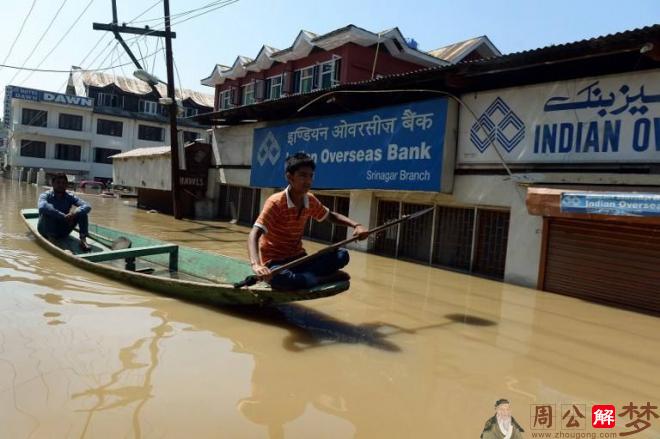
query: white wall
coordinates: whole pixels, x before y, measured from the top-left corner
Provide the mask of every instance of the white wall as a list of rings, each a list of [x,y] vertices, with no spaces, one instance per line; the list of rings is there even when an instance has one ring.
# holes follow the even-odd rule
[[[162,190],[171,190],[171,167],[169,155],[160,155],[156,156],[146,156],[142,158],[115,159],[113,165],[113,183],[124,186],[132,186],[136,188],[146,188]]]
[[[88,108],[50,103],[12,99],[12,124],[9,135],[13,137],[9,154],[9,164],[13,166],[35,167],[40,168],[81,172],[88,178],[98,177],[110,179],[113,175],[112,164],[95,163],[95,148],[103,148],[116,149],[123,152],[136,148],[170,145],[170,129],[168,124],[162,124],[97,113],[93,113],[92,108]],[[20,156],[20,139],[38,140],[46,142],[46,155],[44,159]],[[81,162],[55,160],[55,146],[58,143],[81,145]],[[38,127],[22,125],[22,108],[47,111],[47,127]],[[122,137],[96,134],[98,118],[122,122]],[[138,139],[138,128],[140,124],[161,127],[164,132],[164,141],[147,141]],[[59,129],[59,117],[61,113],[83,116],[83,131],[76,131]],[[195,132],[202,138],[208,138],[207,130],[180,126],[182,130]],[[143,174],[144,170],[132,169],[133,174],[126,177],[141,183],[142,179],[137,177]],[[165,181],[156,175],[154,179],[156,185],[170,186],[169,171]],[[155,172],[161,165],[149,164],[147,172]]]

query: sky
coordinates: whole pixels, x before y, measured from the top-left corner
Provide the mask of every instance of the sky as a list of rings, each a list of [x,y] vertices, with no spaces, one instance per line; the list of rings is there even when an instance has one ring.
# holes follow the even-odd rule
[[[477,36],[487,35],[503,54],[575,41],[660,23],[660,0],[513,0],[509,1],[465,0],[408,0],[404,1],[346,0],[319,1],[309,0],[169,0],[177,36],[173,44],[174,61],[180,75],[176,85],[212,94],[212,89],[201,85],[200,80],[210,74],[216,64],[231,65],[239,54],[254,58],[263,44],[282,49],[290,46],[301,28],[321,35],[350,23],[375,32],[398,26],[405,37],[416,39],[420,50],[430,50]],[[2,23],[0,27],[0,64],[66,71],[73,64],[87,68],[104,68],[131,62],[129,58],[108,32],[92,30],[92,22],[109,23],[112,18],[111,0],[0,0]],[[5,85],[16,85],[44,90],[63,92],[69,74],[22,71],[0,67],[0,88],[3,97]],[[149,8],[131,26],[163,27],[163,3],[155,0],[117,0],[119,22],[130,22]],[[147,69],[166,80],[163,42],[154,36],[130,40],[137,57],[145,56]],[[131,76],[134,68],[131,64],[106,71],[119,76]],[[176,15],[208,4],[223,5],[220,1],[229,3],[215,10],[204,9],[187,15]]]

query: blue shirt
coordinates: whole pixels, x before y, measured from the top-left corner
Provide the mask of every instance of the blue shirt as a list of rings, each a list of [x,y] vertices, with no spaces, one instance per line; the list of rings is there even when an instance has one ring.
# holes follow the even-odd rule
[[[71,210],[71,206],[76,206],[81,214],[88,214],[92,207],[79,198],[69,192],[65,192],[63,196],[59,197],[52,190],[39,195],[39,232],[42,234],[61,234],[64,223],[64,216]]]

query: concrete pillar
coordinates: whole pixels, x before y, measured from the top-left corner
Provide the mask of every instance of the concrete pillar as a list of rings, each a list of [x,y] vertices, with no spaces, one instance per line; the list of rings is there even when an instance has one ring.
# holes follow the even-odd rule
[[[32,182],[33,172],[33,168],[28,168],[26,176],[26,181],[27,183],[31,183]]]
[[[530,215],[527,210],[525,200],[526,189],[516,186],[517,193],[511,199],[510,219],[506,263],[504,278],[505,282],[529,287],[536,288],[538,278],[542,240],[543,217]]]
[[[38,172],[37,171],[36,181],[36,185],[39,187],[44,186],[46,183],[46,174],[43,168],[40,168]]]
[[[22,181],[23,173],[24,168],[22,167],[18,167],[17,170],[17,181],[21,182]]]
[[[376,226],[376,207],[375,198],[372,191],[351,191],[349,205],[349,217],[363,225],[364,227],[371,228]],[[365,251],[368,249],[368,244],[370,240],[366,240],[362,241],[359,241],[349,244],[349,248]],[[347,233],[351,236],[353,230],[349,228]]]

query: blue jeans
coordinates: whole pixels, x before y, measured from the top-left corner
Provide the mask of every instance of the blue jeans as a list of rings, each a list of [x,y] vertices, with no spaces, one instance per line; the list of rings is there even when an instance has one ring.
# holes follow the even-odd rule
[[[349,254],[347,249],[340,248],[336,251],[323,254],[307,262],[283,271],[273,276],[270,283],[272,288],[280,290],[294,290],[307,289],[319,285],[319,277],[331,275],[348,264],[349,260]],[[279,261],[273,261],[267,265],[272,270],[294,259]]]
[[[76,213],[74,224],[69,224],[64,218],[56,218],[40,215],[37,228],[40,234],[48,238],[54,238],[58,239],[63,238],[69,235],[76,225],[79,227],[80,237],[87,237],[89,228],[88,215],[85,213]]]

